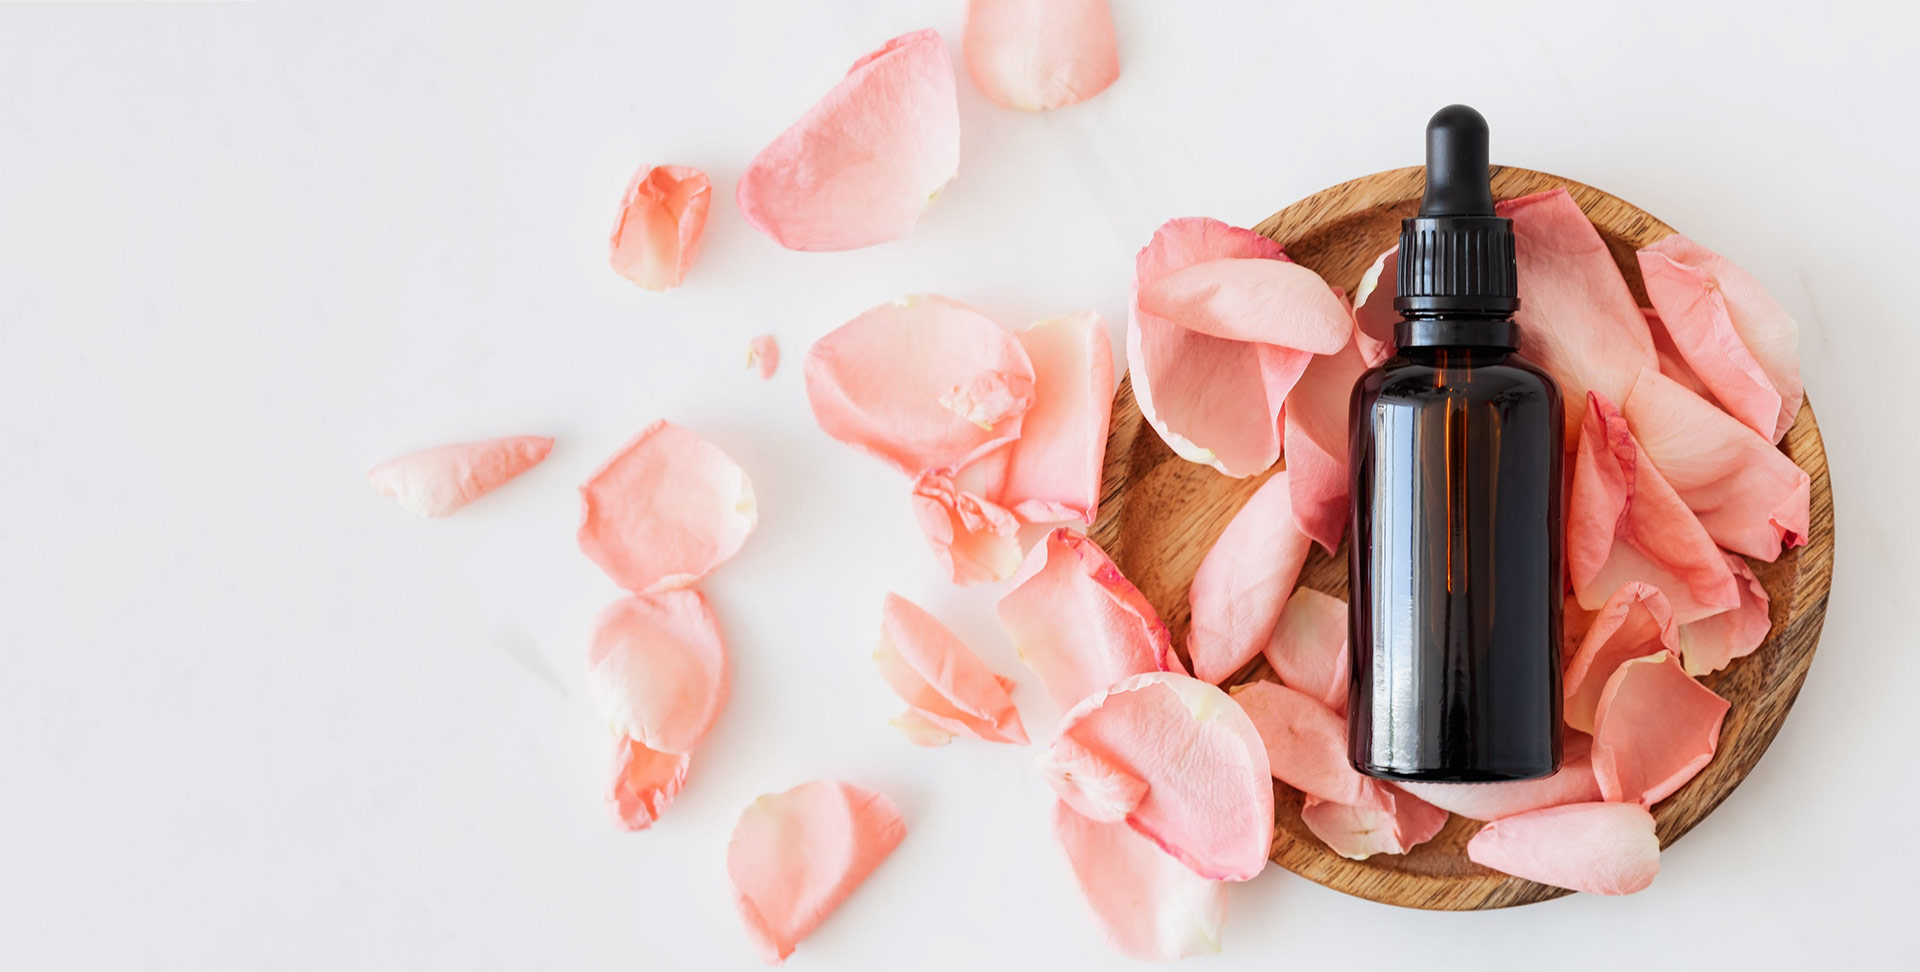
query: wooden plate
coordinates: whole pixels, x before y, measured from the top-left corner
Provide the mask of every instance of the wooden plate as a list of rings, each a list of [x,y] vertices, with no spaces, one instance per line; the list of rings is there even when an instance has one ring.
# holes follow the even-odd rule
[[[1682,837],[1718,806],[1754,766],[1780,727],[1811,663],[1827,606],[1833,551],[1831,490],[1821,437],[1810,404],[1804,404],[1781,447],[1811,476],[1811,535],[1806,546],[1784,553],[1774,564],[1752,563],[1771,598],[1772,633],[1762,648],[1704,682],[1731,702],[1714,761],[1687,785],[1653,808],[1663,847]],[[1199,561],[1229,520],[1265,476],[1236,480],[1177,457],[1141,417],[1128,382],[1116,398],[1107,449],[1101,515],[1091,534],[1161,613],[1181,646],[1189,624],[1188,589]],[[1566,891],[1493,872],[1468,861],[1464,846],[1481,824],[1455,815],[1435,839],[1407,854],[1354,861],[1337,856],[1306,830],[1299,816],[1300,795],[1276,782],[1277,829],[1271,859],[1309,879],[1350,894],[1399,906],[1447,910],[1489,909],[1532,903],[1564,895]],[[1351,293],[1369,262],[1397,242],[1399,221],[1414,213],[1423,188],[1423,169],[1414,167],[1368,175],[1304,198],[1260,224],[1257,230],[1281,243],[1291,257]],[[1492,184],[1497,198],[1509,198],[1557,187],[1567,188],[1604,237],[1638,300],[1647,303],[1633,251],[1673,232],[1667,225],[1624,201],[1570,180],[1526,169],[1495,167]],[[1347,592],[1344,545],[1335,558],[1316,547],[1300,577],[1303,585],[1344,597]],[[1228,683],[1272,676],[1263,659],[1257,659]]]

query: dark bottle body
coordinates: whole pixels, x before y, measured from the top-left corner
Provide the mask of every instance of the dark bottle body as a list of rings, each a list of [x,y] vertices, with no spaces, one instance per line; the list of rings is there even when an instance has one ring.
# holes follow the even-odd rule
[[[1403,321],[1399,354],[1361,377],[1350,400],[1352,474],[1350,760],[1363,773],[1387,779],[1465,782],[1516,780],[1550,775],[1560,761],[1560,618],[1564,588],[1561,476],[1564,405],[1553,379],[1509,348],[1516,340],[1470,343],[1474,333],[1513,334],[1512,322]],[[1410,346],[1408,327],[1422,329]],[[1447,338],[1436,346],[1419,339]]]

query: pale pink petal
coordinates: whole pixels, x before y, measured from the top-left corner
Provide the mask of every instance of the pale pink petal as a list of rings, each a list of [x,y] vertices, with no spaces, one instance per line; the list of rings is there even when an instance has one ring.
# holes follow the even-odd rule
[[[1570,580],[1582,606],[1595,610],[1622,585],[1635,580],[1649,584],[1666,595],[1676,621],[1683,624],[1739,606],[1740,594],[1734,575],[1711,538],[1639,446],[1627,424],[1610,401],[1591,393],[1576,452],[1568,497],[1566,550]]]
[[[1604,241],[1565,189],[1553,190],[1498,203],[1496,212],[1513,220],[1520,306],[1514,318],[1521,326],[1523,355],[1550,373],[1557,381],[1563,397],[1568,441],[1572,441],[1583,421],[1589,392],[1597,392],[1611,402],[1623,401],[1643,367],[1657,367],[1657,358],[1645,321]]]
[[[966,63],[976,86],[991,100],[1002,107],[1030,111],[1046,110],[1079,103],[1103,91],[1119,76],[1118,52],[1107,0],[970,0],[963,42]]]
[[[1357,326],[1356,341],[1363,360],[1372,368],[1392,356],[1396,347],[1395,328],[1402,316],[1392,306],[1397,295],[1398,248],[1396,244],[1375,260],[1364,273],[1353,295],[1352,303]]]
[[[959,160],[959,120],[954,71],[940,33],[929,29],[902,35],[857,61],[843,80],[755,158],[740,178],[735,196],[748,223],[789,249],[819,251],[849,250],[903,238],[957,172]]]
[[[1602,800],[1599,785],[1593,773],[1590,736],[1566,729],[1563,733],[1563,752],[1561,768],[1553,775],[1541,779],[1495,783],[1399,783],[1399,787],[1449,812],[1483,821],[1494,820],[1548,807]]]
[[[1678,638],[1667,598],[1651,585],[1634,581],[1623,585],[1599,608],[1565,670],[1563,715],[1567,726],[1591,734],[1600,697],[1611,675],[1622,663],[1667,648],[1677,648]]]
[[[767,963],[776,965],[792,953],[796,944],[821,924],[897,846],[906,831],[897,807],[884,795],[841,782],[815,781],[756,799],[739,817],[727,849],[727,867],[738,911],[752,944]]]
[[[1018,544],[1018,520],[1011,512],[976,495],[958,489],[951,478],[938,472],[925,472],[915,481],[912,495],[915,518],[929,544],[954,583],[965,586],[1007,578],[1020,566],[1022,556]]]
[[[1252,721],[1264,743],[1272,776],[1305,793],[1333,803],[1384,810],[1393,809],[1375,780],[1356,772],[1347,759],[1347,720],[1312,697],[1270,681],[1258,680],[1235,686],[1231,694]]]
[[[1658,873],[1660,848],[1652,815],[1643,807],[1633,804],[1592,802],[1550,807],[1496,820],[1482,828],[1468,843],[1468,856],[1473,862],[1517,877],[1571,890],[1606,895],[1630,894],[1648,887]]]
[[[1332,554],[1337,548],[1351,511],[1349,492],[1349,406],[1354,385],[1369,366],[1359,346],[1360,334],[1356,329],[1354,339],[1334,355],[1315,355],[1287,396],[1283,414],[1285,467],[1289,478],[1294,516],[1300,530]]]
[[[1678,643],[1684,669],[1690,676],[1703,676],[1724,668],[1733,660],[1750,654],[1765,641],[1771,629],[1769,595],[1748,564],[1736,554],[1726,554],[1726,561],[1738,580],[1742,595],[1739,607],[1678,626]]]
[[[683,787],[691,756],[686,753],[662,753],[651,749],[617,731],[614,735],[614,754],[607,798],[618,824],[624,830],[637,831],[649,828],[664,812]]]
[[[1810,532],[1810,478],[1806,472],[1766,440],[1733,417],[1659,372],[1646,370],[1620,409],[1642,450],[1719,546],[1764,561],[1775,561],[1783,547],[1804,545]]]
[[[616,730],[651,749],[665,753],[689,753],[715,720],[727,694],[727,669],[722,641],[714,615],[702,594],[696,590],[679,590],[624,598],[605,609],[599,617],[589,654],[588,689],[602,717]]]
[[[1245,881],[1264,869],[1273,833],[1273,796],[1266,750],[1248,715],[1219,688],[1178,673],[1154,672],[1127,678],[1082,700],[1062,718],[1056,741],[1042,764],[1057,769],[1090,762],[1145,784],[1144,793],[1125,815],[1126,822],[1204,878]],[[1049,772],[1057,790],[1064,785],[1058,772]]]
[[[1100,822],[1083,817],[1064,802],[1057,802],[1053,811],[1054,833],[1063,847],[1083,895],[1112,947],[1131,958],[1165,962],[1217,951],[1227,906],[1227,883],[1201,877],[1124,822]]]
[[[584,510],[576,538],[581,550],[622,587],[641,594],[690,585],[735,554],[758,523],[752,486],[743,470],[716,446],[681,427],[660,419],[647,427],[580,486]]]
[[[540,436],[519,436],[435,447],[406,455],[379,465],[366,474],[369,482],[379,493],[395,500],[404,511],[425,517],[445,517],[542,461],[551,450],[554,439]]]
[[[1576,595],[1570,591],[1563,597],[1562,608],[1563,616],[1560,658],[1563,671],[1571,661],[1586,633],[1596,616],[1597,610],[1590,610],[1581,606]]]
[[[1319,700],[1336,713],[1344,714],[1347,710],[1349,681],[1348,606],[1345,600],[1303,587],[1295,590],[1284,606],[1263,651],[1283,685]]]
[[[711,186],[707,175],[696,169],[680,166],[641,167],[628,186],[610,242],[611,262],[615,270],[634,283],[649,290],[663,291],[679,285],[697,256],[710,204]]]
[[[1654,804],[1681,787],[1711,761],[1729,702],[1686,674],[1673,652],[1663,651],[1622,664],[1607,682],[1595,719],[1593,758],[1595,775],[1605,800]]]
[[[1310,795],[1304,799],[1301,814],[1303,823],[1332,850],[1344,857],[1361,861],[1376,854],[1399,855],[1433,838],[1446,823],[1449,813],[1405,792],[1397,792],[1392,786],[1376,782],[1388,809],[1366,806],[1352,806],[1325,801]]]
[[[1648,295],[1692,371],[1728,412],[1771,442],[1778,442],[1795,421],[1803,396],[1798,357],[1798,325],[1784,308],[1751,276],[1721,256],[1676,233],[1638,252]]]
[[[1320,354],[1332,354],[1348,343],[1354,328],[1349,309],[1317,273],[1291,261],[1255,256],[1217,258],[1187,265],[1141,282],[1136,298],[1140,311],[1205,335],[1242,342],[1256,342]]]
[[[1719,406],[1712,393],[1693,371],[1680,353],[1664,323],[1653,308],[1642,307],[1641,311],[1647,323],[1656,353],[1659,371],[1684,387]]]
[[[1129,676],[1146,672],[1181,670],[1167,630],[1154,609],[1095,542],[1065,527],[1055,529],[1026,555],[1009,590],[998,602],[998,615],[1024,662],[1034,671],[1053,700],[1065,709],[1093,692]]]
[[[1042,321],[1015,335],[1030,359],[1035,377],[1033,406],[1024,416],[1019,439],[1004,449],[1005,460],[993,498],[1028,522],[1075,520],[1091,525],[1096,516],[1114,389],[1112,350],[1104,321],[1090,310]]]
[[[769,379],[776,373],[779,363],[779,347],[775,335],[768,334],[753,338],[749,346],[748,363],[750,367],[755,367],[761,380]]]
[[[953,740],[955,734],[936,724],[923,713],[915,709],[908,709],[888,721],[897,730],[910,742],[919,746],[932,748],[945,746]]]
[[[874,307],[814,343],[805,362],[807,395],[817,421],[828,434],[886,460],[910,476],[929,470],[952,471],[1021,435],[1023,415],[1033,403],[1034,370],[1018,339],[983,314],[947,298],[922,294]]]
[[[1292,513],[1287,469],[1279,471],[1262,484],[1235,515],[1198,566],[1190,591],[1192,622],[1186,647],[1197,677],[1216,684],[1232,675],[1262,650],[1267,643],[1310,549],[1311,541],[1297,529]]]
[[[1080,815],[1098,822],[1122,822],[1136,810],[1147,795],[1149,784],[1137,775],[1133,767],[1102,751],[1091,749],[1072,736],[1062,734],[1036,756],[1035,762],[1041,774],[1062,801]]]
[[[884,602],[881,639],[874,657],[884,679],[920,719],[948,732],[967,735],[987,741],[1026,744],[1027,737],[1005,681],[994,674],[958,637],[924,610],[899,595],[890,593]]]

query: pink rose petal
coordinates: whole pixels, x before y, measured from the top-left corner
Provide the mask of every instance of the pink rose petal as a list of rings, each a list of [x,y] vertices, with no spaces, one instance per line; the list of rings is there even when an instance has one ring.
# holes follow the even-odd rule
[[[1521,326],[1524,356],[1550,373],[1557,380],[1564,400],[1568,442],[1572,441],[1583,421],[1589,392],[1596,392],[1611,402],[1623,402],[1643,367],[1657,367],[1657,359],[1646,323],[1606,245],[1571,196],[1562,188],[1498,203],[1496,212],[1513,220],[1521,307],[1514,317]]]
[[[1302,822],[1332,850],[1344,857],[1361,861],[1377,854],[1395,855],[1403,854],[1433,838],[1445,825],[1449,813],[1416,797],[1375,781],[1389,809],[1364,806],[1352,806],[1325,801],[1310,795],[1305,798],[1301,812]]]
[[[955,734],[936,724],[924,714],[915,709],[908,709],[888,721],[900,733],[912,744],[924,747],[935,748],[947,745],[954,739]]]
[[[959,116],[953,68],[941,34],[930,29],[902,35],[857,61],[840,83],[754,159],[738,182],[737,201],[747,222],[789,249],[817,251],[849,250],[903,238],[957,172],[959,160]]]
[[[1026,555],[1009,590],[998,602],[998,615],[1023,660],[1036,674],[1052,699],[1065,709],[1094,692],[1129,676],[1147,672],[1181,670],[1167,630],[1154,609],[1093,541],[1065,527],[1055,529]]]
[[[614,729],[649,748],[664,753],[689,753],[713,723],[727,695],[727,671],[723,645],[715,618],[703,595],[695,589],[622,598],[603,611],[598,620],[589,655],[588,689],[601,715]]]
[[[1603,798],[1592,767],[1591,738],[1585,734],[1569,730],[1564,732],[1562,767],[1554,774],[1541,779],[1494,783],[1400,783],[1399,787],[1451,813],[1482,821],[1495,820],[1549,807],[1599,801]]]
[[[1344,715],[1347,710],[1349,681],[1348,606],[1346,601],[1308,588],[1297,588],[1286,603],[1263,651],[1283,685],[1319,700],[1334,712]]]
[[[1776,444],[1795,421],[1803,396],[1798,357],[1798,325],[1785,310],[1753,277],[1721,256],[1676,233],[1638,252],[1647,291],[1682,357],[1721,406],[1768,441]]]
[[[761,380],[770,379],[777,370],[780,360],[778,343],[774,335],[768,334],[753,338],[749,346],[748,363],[750,367],[755,367]]]
[[[1133,766],[1062,734],[1035,757],[1036,766],[1062,802],[1087,819],[1100,822],[1122,822],[1139,807],[1147,795],[1149,784],[1137,775]]]
[[[896,847],[906,832],[898,809],[883,795],[841,782],[815,781],[756,799],[739,817],[727,849],[727,867],[738,912],[753,945],[767,964],[778,964],[791,954],[797,943],[821,924]]]
[[[1355,771],[1347,759],[1347,720],[1314,698],[1274,682],[1257,680],[1232,687],[1232,698],[1245,710],[1262,739],[1273,776],[1307,794],[1329,802],[1392,812],[1392,805],[1376,781]]]
[[[1783,542],[1788,548],[1805,544],[1810,530],[1810,476],[1778,449],[1725,412],[1657,371],[1645,370],[1621,409],[1637,443],[1719,546],[1769,563],[1779,556]]]
[[[669,754],[655,751],[617,731],[614,740],[614,755],[607,798],[619,826],[626,831],[644,830],[658,820],[683,787],[691,756],[686,753]]]
[[[1521,878],[1572,890],[1605,895],[1630,894],[1647,888],[1658,873],[1660,847],[1651,814],[1640,805],[1592,802],[1550,807],[1496,820],[1482,828],[1468,843],[1468,858],[1476,863]]]
[[[634,283],[649,290],[663,291],[680,285],[697,255],[709,208],[711,191],[709,178],[699,170],[681,166],[641,167],[627,188],[610,242],[611,263],[616,271]]]
[[[1362,357],[1370,368],[1392,356],[1396,347],[1395,328],[1402,316],[1392,306],[1397,295],[1398,249],[1397,245],[1377,257],[1365,272],[1353,296],[1353,308],[1357,327],[1356,342]]]
[[[1673,651],[1663,651],[1622,664],[1608,680],[1596,714],[1593,754],[1594,772],[1605,800],[1652,805],[1680,788],[1711,761],[1729,703],[1685,673]]]
[[[1677,648],[1678,639],[1667,598],[1649,584],[1632,582],[1623,585],[1599,608],[1565,671],[1563,715],[1567,725],[1584,733],[1592,733],[1599,700],[1611,675],[1623,662],[1666,648]]]
[[[1039,111],[1077,104],[1101,92],[1118,77],[1119,67],[1115,37],[1107,0],[970,0],[963,42],[966,63],[976,86],[993,102],[1005,108]]]
[[[1076,790],[1082,779],[1130,778],[1144,784],[1144,791],[1125,816],[1126,822],[1204,878],[1247,881],[1265,867],[1273,829],[1273,797],[1266,751],[1248,715],[1217,687],[1178,673],[1155,672],[1129,677],[1082,700],[1062,718],[1055,743],[1041,761],[1057,791]],[[1097,772],[1084,777],[1076,769],[1091,764]]]
[[[993,495],[996,501],[1030,522],[1077,520],[1090,525],[1096,516],[1114,389],[1112,352],[1105,323],[1094,312],[1081,312],[1036,323],[1015,335],[1028,356],[1035,374],[1033,407],[1023,417],[1020,438],[1005,449],[1005,463]]]
[[[1227,909],[1227,883],[1201,877],[1123,822],[1098,822],[1082,816],[1064,802],[1056,802],[1053,814],[1055,835],[1065,851],[1079,887],[1109,943],[1121,953],[1140,960],[1167,961],[1219,951],[1219,939]]]
[[[540,436],[519,436],[435,447],[403,456],[377,466],[367,474],[368,481],[379,493],[395,500],[403,510],[424,517],[445,517],[542,461],[548,455],[554,439]]]
[[[959,638],[922,608],[891,592],[884,602],[881,639],[873,659],[892,690],[910,706],[909,714],[948,733],[961,734],[991,742],[1025,744],[1028,739],[1008,690],[1011,683],[994,674]]]
[[[1726,554],[1726,562],[1735,575],[1742,593],[1740,605],[1736,608],[1679,626],[1677,639],[1684,669],[1690,676],[1703,676],[1724,668],[1734,659],[1751,654],[1765,641],[1771,629],[1769,595],[1747,563],[1737,555]]]
[[[692,584],[735,554],[758,522],[752,487],[743,470],[718,448],[684,428],[660,419],[648,426],[580,486],[584,515],[576,537],[581,550],[622,587],[639,594],[674,589]]]
[[[1020,436],[1023,416],[1033,403],[1034,369],[1016,337],[979,312],[943,297],[924,294],[875,307],[817,341],[808,354],[805,367],[808,398],[818,423],[830,436],[883,458],[911,477],[928,470],[951,472]]]
[[[1017,537],[1019,522],[1012,513],[974,494],[959,490],[949,476],[929,471],[918,478],[913,487],[914,516],[928,542],[954,583],[965,586],[1004,579],[1012,574],[1022,562]]]
[[[1136,297],[1139,311],[1204,335],[1241,342],[1255,342],[1319,354],[1332,354],[1348,343],[1355,326],[1347,307],[1319,275],[1299,264],[1263,256],[1217,258],[1189,264],[1141,281]]]
[[[1292,512],[1288,470],[1281,470],[1266,481],[1238,511],[1200,563],[1191,586],[1192,621],[1187,646],[1196,677],[1217,684],[1239,670],[1265,647],[1312,544],[1297,528]]]
[[[1287,397],[1283,417],[1284,452],[1294,516],[1301,532],[1312,538],[1330,554],[1336,551],[1351,511],[1349,492],[1349,408],[1354,385],[1369,366],[1359,345],[1362,335],[1355,329],[1353,340],[1335,354],[1314,356]]]
[[[1656,353],[1659,371],[1684,387],[1719,407],[1712,393],[1693,371],[1679,351],[1664,323],[1653,308],[1642,307],[1641,311],[1647,323]]]

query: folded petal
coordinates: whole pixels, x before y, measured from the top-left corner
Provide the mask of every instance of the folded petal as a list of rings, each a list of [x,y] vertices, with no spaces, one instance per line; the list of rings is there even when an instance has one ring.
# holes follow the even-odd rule
[[[1272,775],[1304,793],[1332,803],[1389,811],[1393,810],[1378,782],[1355,771],[1348,760],[1346,719],[1313,698],[1274,682],[1258,680],[1234,686],[1231,694],[1251,720],[1263,742]]]
[[[1446,823],[1448,812],[1386,784],[1376,783],[1389,809],[1333,803],[1308,795],[1304,800],[1301,812],[1302,822],[1332,850],[1344,857],[1361,861],[1376,854],[1399,855],[1433,838]]]
[[[1332,354],[1349,342],[1354,326],[1346,306],[1317,273],[1291,261],[1255,256],[1216,258],[1180,267],[1141,283],[1136,297],[1140,311],[1205,335],[1242,342],[1256,342],[1320,354]]]
[[[959,160],[959,120],[954,71],[942,37],[929,29],[902,35],[857,61],[843,80],[753,160],[738,182],[737,200],[744,217],[754,227],[789,249],[816,251],[848,250],[903,238],[957,172]]]
[[[580,487],[584,508],[576,539],[582,552],[621,586],[638,594],[681,588],[694,583],[736,553],[757,524],[757,509],[751,484],[743,470],[721,450],[683,427],[661,420],[651,424],[613,456]]]
[[[1599,801],[1603,798],[1592,768],[1591,736],[1569,730],[1563,733],[1563,754],[1561,768],[1551,776],[1533,780],[1493,783],[1399,783],[1399,787],[1449,812],[1481,821],[1495,820],[1549,807]]]
[[[1395,327],[1402,316],[1393,308],[1393,301],[1397,297],[1398,245],[1381,254],[1365,271],[1352,299],[1357,328],[1356,340],[1363,359],[1371,367],[1391,357],[1396,346]]]
[[[1791,316],[1755,279],[1723,257],[1676,233],[1639,251],[1638,256],[1648,294],[1686,364],[1727,411],[1770,442],[1777,443],[1795,421],[1803,396],[1798,357],[1798,326]]]
[[[1101,92],[1117,78],[1119,71],[1117,48],[1107,0],[970,0],[963,42],[966,64],[976,85],[990,100],[1003,107],[1029,111],[1040,111],[1079,103]]]
[[[1062,734],[1036,756],[1036,766],[1062,802],[1087,819],[1102,822],[1122,822],[1137,809],[1146,796],[1149,784],[1137,774],[1132,765],[1103,749],[1093,749],[1071,736]]]
[[[1623,663],[1608,680],[1596,714],[1593,751],[1594,771],[1605,800],[1634,802],[1650,806],[1680,788],[1711,761],[1729,703],[1685,673],[1673,651],[1662,651]]]
[[[976,495],[958,489],[951,478],[939,472],[925,472],[916,479],[913,488],[914,515],[926,539],[954,582],[964,586],[1004,579],[1017,569],[1022,560],[1017,537],[1019,522],[1011,512]]]
[[[753,338],[749,345],[748,363],[750,367],[755,367],[762,380],[770,379],[777,370],[779,362],[779,347],[774,335],[768,334]]]
[[[923,294],[874,307],[814,343],[805,364],[808,397],[817,421],[830,436],[885,459],[910,476],[929,470],[952,471],[1021,435],[1023,416],[1033,403],[1034,369],[1018,339],[983,314],[944,297]]]
[[[1347,709],[1349,681],[1348,605],[1345,600],[1303,587],[1295,590],[1284,606],[1263,651],[1283,685],[1320,701],[1333,711],[1343,716]]]
[[[1599,608],[1565,670],[1563,715],[1567,725],[1584,733],[1592,733],[1599,700],[1611,674],[1624,662],[1679,645],[1677,632],[1667,598],[1651,585],[1635,582],[1624,584]]]
[[[919,718],[950,733],[963,734],[991,742],[1027,743],[1027,737],[1005,681],[993,673],[959,638],[932,616],[905,598],[889,593],[884,603],[880,644],[873,657],[884,679]]]
[[[899,811],[886,796],[842,782],[817,781],[756,799],[740,816],[727,849],[727,867],[738,911],[752,944],[768,964],[777,964],[790,955],[796,944],[828,917],[898,844],[906,832]]]
[[[1320,544],[1330,554],[1336,551],[1351,511],[1349,492],[1349,408],[1353,387],[1369,366],[1358,343],[1362,335],[1355,329],[1353,340],[1335,354],[1314,356],[1287,396],[1283,416],[1284,457],[1292,498],[1293,514],[1301,532]]]
[[[1657,359],[1646,323],[1604,241],[1564,188],[1500,202],[1496,213],[1513,219],[1520,305],[1514,319],[1521,325],[1526,357],[1549,372],[1558,382],[1564,400],[1568,442],[1573,440],[1583,420],[1589,392],[1597,392],[1611,402],[1623,402],[1643,367],[1657,367]]]
[[[703,595],[696,590],[679,590],[624,598],[605,609],[599,617],[589,654],[588,689],[601,715],[611,727],[647,747],[663,753],[689,753],[712,724],[726,698],[727,672],[723,643],[713,613]]]
[[[1677,639],[1684,669],[1690,676],[1703,676],[1724,668],[1734,659],[1750,654],[1765,641],[1771,629],[1769,595],[1750,567],[1738,555],[1726,554],[1727,564],[1735,575],[1741,591],[1741,602],[1736,608],[1679,626]]]
[[[1180,670],[1167,630],[1155,610],[1093,541],[1065,527],[1053,530],[1025,556],[1010,589],[998,602],[998,615],[1024,662],[1034,671],[1053,700],[1065,709],[1094,692],[1129,676],[1147,672]]]
[[[1123,822],[1097,822],[1080,815],[1064,802],[1056,803],[1053,813],[1055,835],[1064,849],[1083,896],[1094,913],[1110,945],[1131,958],[1154,961],[1170,961],[1198,954],[1217,952],[1227,906],[1226,883],[1202,877]]]
[[[1309,551],[1312,541],[1298,530],[1292,512],[1288,469],[1270,476],[1234,516],[1198,566],[1189,594],[1193,618],[1186,647],[1197,677],[1216,684],[1232,675],[1262,650],[1269,639]]]
[[[1769,563],[1777,558],[1784,543],[1788,548],[1805,544],[1810,531],[1810,476],[1777,448],[1724,411],[1657,371],[1645,370],[1620,410],[1640,447],[1719,546]]]
[[[1005,448],[1005,463],[993,498],[1029,522],[1077,520],[1090,525],[1096,516],[1114,390],[1113,357],[1105,324],[1096,313],[1088,311],[1042,321],[1015,335],[1030,360],[1034,375],[1034,401],[1022,420],[1020,438]]]
[[[1694,393],[1719,406],[1710,389],[1699,379],[1678,349],[1670,333],[1656,311],[1642,306],[1641,311],[1649,329],[1653,342],[1660,372]]]
[[[617,731],[614,735],[614,755],[607,797],[617,823],[625,831],[645,830],[664,813],[683,786],[691,757],[686,753],[663,753],[651,749]]]
[[[1660,847],[1651,813],[1639,805],[1595,802],[1550,807],[1500,819],[1486,825],[1468,842],[1468,856],[1473,862],[1517,877],[1571,890],[1606,895],[1632,894],[1649,886],[1658,872]]]
[[[548,437],[518,436],[435,447],[403,456],[377,466],[367,474],[368,481],[379,493],[395,500],[403,510],[423,517],[445,517],[542,461],[549,453],[554,440]]]
[[[611,263],[616,271],[634,283],[649,290],[663,291],[679,285],[697,256],[709,208],[712,185],[702,171],[684,166],[649,166],[640,168],[627,188],[610,242]]]
[[[1219,880],[1247,880],[1265,868],[1273,830],[1273,797],[1266,751],[1248,715],[1219,688],[1178,673],[1154,672],[1127,678],[1082,700],[1064,716],[1046,761],[1056,766],[1095,762],[1146,785],[1143,794],[1125,816],[1126,822],[1201,876]]]

